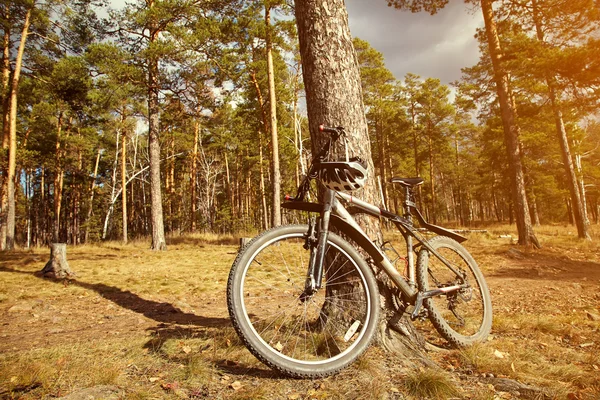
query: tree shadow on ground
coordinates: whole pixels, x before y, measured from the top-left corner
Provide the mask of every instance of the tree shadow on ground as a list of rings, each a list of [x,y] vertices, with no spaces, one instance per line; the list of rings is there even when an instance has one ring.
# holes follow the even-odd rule
[[[487,275],[490,277],[541,280],[564,281],[574,281],[579,282],[583,280],[600,281],[600,263],[588,261],[573,260],[566,257],[558,257],[550,255],[540,254],[528,254],[517,257],[519,258],[506,257],[510,261],[506,267],[500,268]]]
[[[64,285],[75,285],[96,292],[106,299],[111,301],[121,307],[143,315],[150,319],[163,323],[172,324],[191,325],[205,327],[224,327],[230,325],[230,320],[227,318],[220,318],[199,316],[191,313],[187,313],[169,303],[156,301],[145,299],[134,293],[117,287],[99,283],[94,284],[81,281],[76,279],[62,280],[56,280],[42,277],[38,272],[26,271],[0,266],[0,272],[18,273],[22,274],[35,276],[46,281]]]
[[[222,237],[208,238],[188,236],[175,236],[167,238],[167,245],[192,245],[200,247],[204,247],[206,245],[239,245],[239,238],[231,237]]]

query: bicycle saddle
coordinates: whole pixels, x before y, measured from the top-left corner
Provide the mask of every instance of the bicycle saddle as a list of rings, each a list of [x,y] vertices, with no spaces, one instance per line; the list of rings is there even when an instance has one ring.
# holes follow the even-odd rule
[[[417,186],[423,183],[424,179],[419,177],[413,178],[409,178],[393,177],[390,179],[390,183],[399,183],[403,186],[408,187],[412,187]]]

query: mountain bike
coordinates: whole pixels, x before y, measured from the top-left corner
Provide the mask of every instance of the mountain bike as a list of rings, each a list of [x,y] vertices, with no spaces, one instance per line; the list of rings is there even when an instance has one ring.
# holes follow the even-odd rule
[[[403,215],[398,215],[345,193],[364,186],[367,176],[366,164],[358,158],[348,158],[348,144],[344,128],[320,126],[320,131],[327,135],[328,140],[323,148],[313,159],[307,175],[302,179],[295,197],[286,196],[283,208],[308,212],[308,224],[279,226],[261,233],[240,250],[230,272],[227,287],[228,310],[235,330],[249,351],[266,365],[288,376],[303,378],[323,377],[337,372],[352,363],[366,350],[375,334],[379,322],[380,296],[371,264],[386,274],[398,289],[397,301],[412,306],[411,319],[429,318],[439,334],[454,346],[463,347],[485,340],[491,329],[492,309],[490,294],[483,275],[474,259],[461,244],[466,238],[445,228],[427,223],[415,202],[414,189],[423,183],[423,178],[392,178],[391,182],[404,188]],[[396,268],[388,256],[389,243],[378,244],[369,238],[354,218],[358,213],[390,221],[402,235],[406,243],[405,268]],[[346,157],[341,161],[332,161],[330,154],[333,144],[341,138],[345,139]],[[320,202],[305,201],[315,179],[326,188]],[[428,239],[420,232],[421,228],[438,235]],[[415,228],[413,217],[417,219],[420,229]],[[332,226],[345,237],[331,231]]]

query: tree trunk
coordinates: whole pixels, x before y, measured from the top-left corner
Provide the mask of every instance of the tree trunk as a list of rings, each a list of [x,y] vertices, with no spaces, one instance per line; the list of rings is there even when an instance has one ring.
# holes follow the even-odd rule
[[[259,156],[260,178],[260,189],[262,209],[262,223],[264,229],[269,229],[268,212],[265,190],[266,190],[264,174],[263,155],[263,148],[262,131],[259,129]],[[254,70],[251,73],[251,79],[255,88],[261,109],[261,114],[262,116],[264,129],[266,130],[268,125],[267,115],[264,104],[264,100]]]
[[[281,179],[279,163],[278,129],[277,124],[277,115],[276,110],[277,108],[274,75],[274,69],[272,55],[271,24],[271,11],[270,6],[266,6],[265,13],[266,37],[267,68],[268,78],[269,97],[270,109],[270,119],[272,154],[272,207],[271,222],[273,227],[281,225],[281,211],[280,207],[281,197],[280,193]]]
[[[433,224],[437,224],[436,202],[435,181],[434,168],[433,147],[432,138],[431,136],[433,133],[429,127],[428,132],[428,148],[429,156],[430,178],[430,182],[431,188],[430,186],[431,202],[431,216]]]
[[[504,129],[505,141],[511,179],[511,187],[519,239],[518,243],[522,245],[533,245],[539,248],[540,246],[533,229],[527,201],[519,138],[520,134],[520,128],[516,120],[516,112],[513,95],[510,87],[509,76],[503,65],[503,57],[493,12],[492,0],[481,0],[481,4],[484,20],[487,39],[501,111],[501,115]]]
[[[122,239],[124,244],[128,244],[127,205],[127,179],[126,172],[127,150],[126,152],[127,144],[127,136],[124,123],[125,121],[125,117],[123,117],[122,124],[121,141],[122,139],[121,158],[121,183],[122,191],[121,195],[122,199]]]
[[[190,227],[191,233],[196,231],[197,198],[197,171],[198,149],[198,144],[200,133],[200,125],[197,119],[194,123],[194,140],[193,151],[191,156],[190,179],[190,216],[191,222]]]
[[[10,134],[10,79],[10,50],[11,46],[10,35],[10,27],[7,23],[4,29],[3,41],[2,72],[2,113],[3,117],[2,132],[2,148],[3,156],[8,153]],[[6,235],[7,231],[6,220],[6,214],[8,199],[7,193],[8,191],[8,183],[7,179],[8,171],[8,165],[3,162],[2,169],[0,199],[0,250],[6,250]],[[5,7],[6,14],[3,16],[7,22],[10,20],[9,7]]]
[[[327,139],[319,133],[318,125],[323,124],[333,126],[343,125],[346,129],[353,156],[358,156],[368,161],[368,171],[374,171],[367,125],[364,112],[360,80],[359,69],[350,35],[346,10],[343,0],[295,0],[295,7],[306,92],[306,99],[313,154],[319,150]],[[415,345],[418,336],[415,332],[409,319],[396,317],[389,322],[382,318],[379,340],[384,347],[398,352],[403,356],[398,359],[412,366],[425,363],[426,359],[419,350],[419,345]],[[373,172],[371,172],[366,187],[356,192],[357,196],[369,202],[375,202],[377,198],[377,190]],[[367,234],[374,238],[379,232],[378,221],[373,218],[366,221],[360,221]],[[386,283],[381,283],[382,293],[386,299],[384,303],[391,310],[391,292]],[[398,315],[391,311],[387,314]]]
[[[585,207],[583,203],[581,194],[578,188],[577,177],[574,166],[567,135],[560,106],[560,100],[558,96],[556,80],[553,76],[546,76],[546,81],[550,100],[555,122],[556,130],[561,150],[562,158],[570,193],[573,210],[573,214],[578,232],[578,237],[582,239],[591,240],[588,230],[589,223],[585,217]],[[538,41],[544,43],[545,39],[539,13],[537,0],[532,0],[533,16]]]
[[[71,270],[67,261],[66,254],[66,243],[53,243],[50,245],[51,251],[50,259],[40,273],[45,277],[59,279],[71,278],[75,275]]]
[[[53,234],[53,242],[60,242],[60,221],[62,201],[62,193],[64,176],[62,167],[63,159],[62,155],[63,151],[61,141],[61,136],[63,125],[63,112],[61,111],[58,117],[57,124],[57,130],[55,162],[55,169],[53,185],[54,189],[53,193],[54,209]]]
[[[92,181],[90,189],[90,196],[89,203],[86,220],[86,226],[84,239],[84,243],[88,244],[89,238],[90,227],[91,221],[91,217],[93,213],[93,204],[96,182],[100,158],[101,157],[102,149],[99,148],[97,153]]]
[[[160,149],[159,132],[160,128],[159,113],[159,70],[158,61],[154,55],[147,60],[148,66],[148,103],[149,125],[149,141],[148,145],[149,149],[150,177],[151,209],[152,250],[162,251],[167,249],[165,238],[163,214],[161,184],[160,161]],[[159,38],[160,30],[153,18],[150,23],[150,43],[154,42]],[[147,0],[148,8],[150,9],[154,8],[154,0]]]
[[[29,30],[30,20],[31,14],[36,2],[33,2],[31,6],[27,11],[24,23],[22,30],[20,43],[15,63],[15,67],[10,85],[10,94],[9,107],[10,111],[9,122],[10,127],[9,132],[9,154],[7,180],[7,200],[6,233],[6,249],[11,251],[14,247],[15,237],[15,193],[16,161],[17,142],[16,137],[17,109],[17,102],[18,88],[25,45]]]

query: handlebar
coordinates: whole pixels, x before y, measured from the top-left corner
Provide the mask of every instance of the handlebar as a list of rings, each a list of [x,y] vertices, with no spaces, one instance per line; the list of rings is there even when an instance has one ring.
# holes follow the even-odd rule
[[[323,125],[319,125],[319,131],[325,133],[331,134],[330,139],[320,152],[315,155],[312,160],[311,165],[307,174],[302,180],[298,188],[296,196],[292,198],[292,197],[288,195],[284,196],[286,201],[302,201],[305,195],[308,191],[310,187],[310,180],[317,177],[317,172],[315,169],[316,165],[328,156],[330,150],[333,143],[338,140],[340,136],[345,136],[346,134],[345,130],[342,126],[334,127],[330,127]]]
[[[323,125],[319,125],[319,131],[325,133],[331,133],[334,141],[338,139],[341,136],[345,135],[345,131],[343,127],[340,126],[336,127],[330,127]]]

